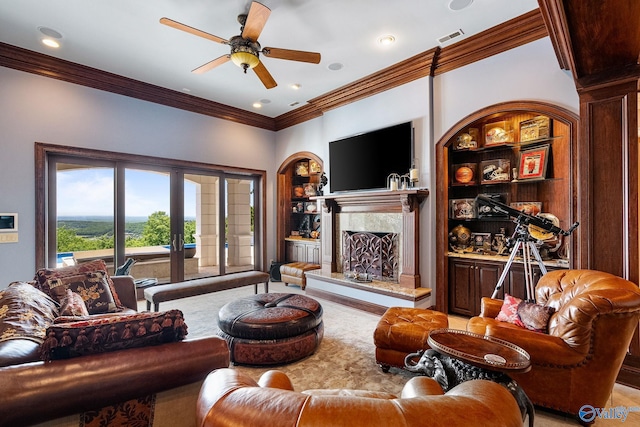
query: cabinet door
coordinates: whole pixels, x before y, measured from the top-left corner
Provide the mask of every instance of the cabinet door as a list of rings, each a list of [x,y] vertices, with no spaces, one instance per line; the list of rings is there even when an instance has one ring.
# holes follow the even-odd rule
[[[473,315],[477,315],[480,313],[481,305],[481,297],[491,297],[494,291],[504,267],[503,263],[497,262],[476,262],[476,276],[477,280],[476,287],[476,311]]]
[[[306,262],[310,263],[319,264],[320,264],[320,248],[319,244],[315,243],[310,243],[306,244]]]
[[[463,260],[449,258],[449,310],[453,313],[470,316],[475,315],[475,279],[476,274],[475,263]]]

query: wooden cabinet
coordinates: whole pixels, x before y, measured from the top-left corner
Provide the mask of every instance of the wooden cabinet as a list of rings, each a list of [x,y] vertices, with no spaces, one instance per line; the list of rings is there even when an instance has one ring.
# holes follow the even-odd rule
[[[319,240],[313,239],[286,239],[286,262],[304,262],[317,264],[321,264],[320,248],[320,244]]]
[[[499,262],[483,261],[478,261],[461,258],[450,258],[449,263],[449,292],[450,296],[449,301],[449,311],[457,314],[469,316],[474,316],[480,314],[480,301],[482,297],[492,295],[499,278],[502,273],[504,264]]]
[[[510,239],[516,228],[515,219],[477,200],[478,195],[486,196],[515,209],[527,209],[527,213],[535,214],[539,212],[551,214],[557,218],[559,228],[568,230],[576,219],[574,192],[575,169],[573,155],[576,143],[577,116],[556,106],[533,102],[515,102],[495,105],[474,113],[451,128],[438,143],[436,149],[436,162],[442,166],[442,172],[436,175],[436,220],[438,231],[436,246],[436,308],[467,315],[478,315],[481,296],[491,296],[509,257],[497,255],[496,235]],[[540,250],[545,259],[558,260],[566,267],[574,266],[577,231],[570,236],[547,242]],[[513,263],[508,273],[500,298],[505,290],[520,298],[526,298],[523,264]],[[455,230],[458,236],[470,236],[469,241],[452,241],[449,233]],[[539,268],[534,264],[534,282],[539,276]],[[484,261],[478,261],[476,255],[481,255]]]

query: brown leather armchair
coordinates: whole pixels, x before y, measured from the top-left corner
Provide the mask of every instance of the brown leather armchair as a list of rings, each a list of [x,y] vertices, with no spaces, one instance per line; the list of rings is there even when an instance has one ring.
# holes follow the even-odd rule
[[[482,298],[481,316],[470,318],[466,330],[507,340],[525,349],[531,356],[532,368],[529,372],[511,375],[524,390],[535,405],[576,415],[584,404],[598,408],[605,407],[626,354],[640,315],[640,290],[636,284],[607,273],[590,270],[560,270],[549,272],[540,279],[536,287],[536,303],[555,308],[555,313],[549,318],[548,333],[535,332],[508,323],[495,320],[503,304],[502,300]]]
[[[311,390],[304,392],[295,392],[288,377],[281,371],[271,370],[262,375],[258,383],[236,369],[218,369],[207,376],[201,389],[197,406],[197,425],[209,427],[232,426],[270,427],[289,426],[326,426],[337,427],[368,426],[372,427],[405,426],[477,426],[522,426],[521,414],[515,399],[506,388],[496,383],[484,380],[476,380],[465,382],[444,394],[436,381],[427,377],[414,377],[407,382],[399,398],[389,393],[358,390]]]

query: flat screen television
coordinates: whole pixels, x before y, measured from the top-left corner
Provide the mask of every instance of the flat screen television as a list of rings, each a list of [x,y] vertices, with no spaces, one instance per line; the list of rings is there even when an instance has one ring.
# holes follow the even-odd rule
[[[387,185],[387,177],[392,173],[397,173],[401,175],[408,173],[411,166],[413,154],[413,131],[411,121],[334,141],[329,143],[329,159],[330,163],[329,172],[330,188],[331,192],[384,189]]]

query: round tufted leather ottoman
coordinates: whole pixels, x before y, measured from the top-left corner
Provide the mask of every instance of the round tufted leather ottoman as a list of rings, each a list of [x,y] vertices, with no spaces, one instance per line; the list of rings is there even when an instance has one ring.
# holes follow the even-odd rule
[[[229,345],[231,361],[235,364],[258,365],[277,365],[293,362],[312,354],[318,346],[323,336],[322,307],[317,301],[304,295],[280,293],[265,293],[233,301],[220,308],[218,316],[219,335],[225,339]]]
[[[441,312],[426,309],[398,307],[390,307],[380,319],[374,332],[374,343],[376,347],[376,361],[381,367],[384,372],[388,371],[390,366],[405,368],[404,360],[407,355],[429,347],[427,342],[430,331],[448,327],[448,316]]]

